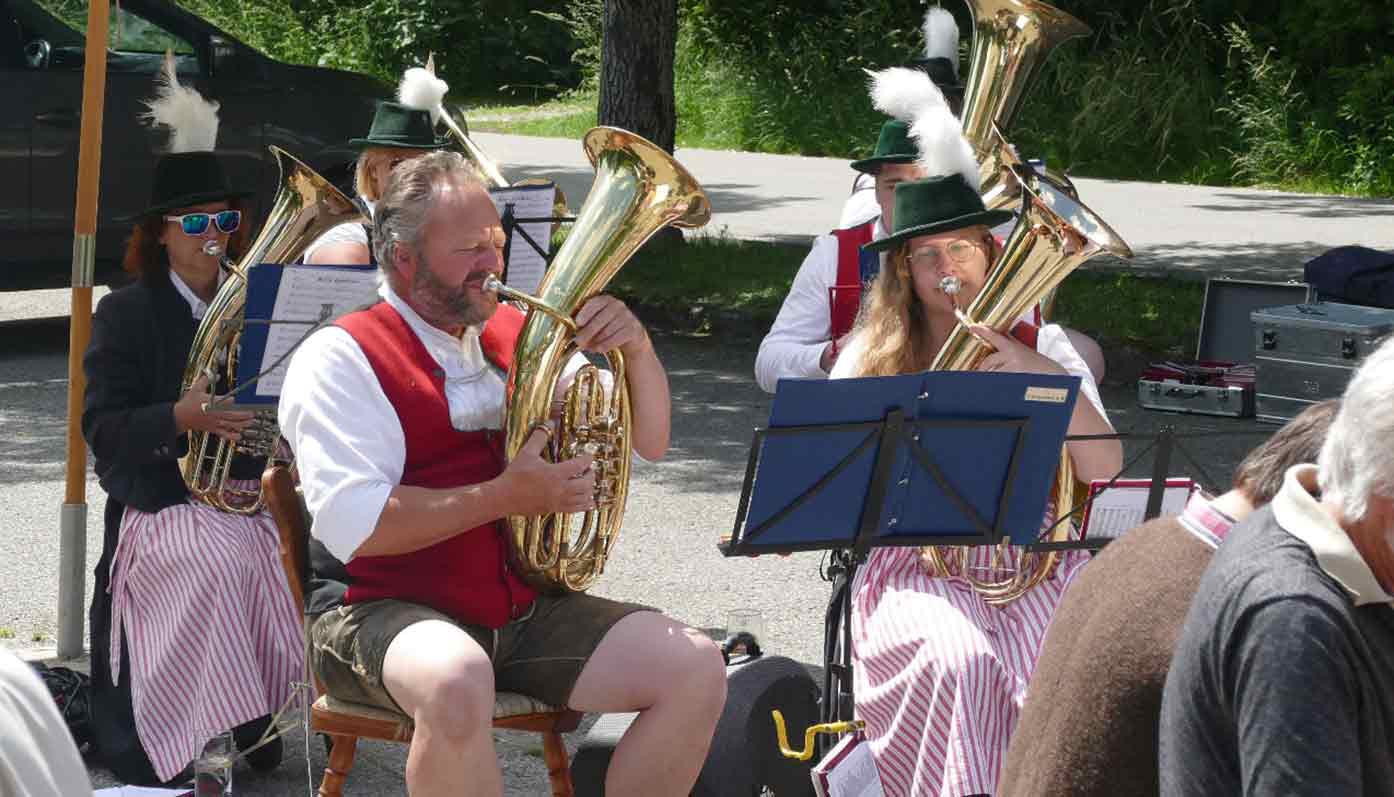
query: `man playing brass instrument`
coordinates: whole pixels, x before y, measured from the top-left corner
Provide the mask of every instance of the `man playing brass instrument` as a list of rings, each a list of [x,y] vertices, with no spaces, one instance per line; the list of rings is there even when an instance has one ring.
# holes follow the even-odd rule
[[[504,793],[489,731],[496,688],[586,712],[641,712],[615,752],[607,777],[608,794],[687,795],[702,765],[726,693],[720,653],[702,634],[654,611],[579,593],[540,595],[515,571],[499,521],[505,516],[582,511],[593,505],[595,481],[588,455],[552,464],[539,456],[547,435],[539,430],[510,463],[501,459],[506,373],[523,316],[484,289],[485,278],[501,269],[501,221],[480,179],[459,153],[432,152],[397,166],[375,211],[373,241],[384,280],[381,302],[311,336],[293,356],[280,401],[281,428],[296,452],[314,537],[344,564],[345,589],[329,585],[310,596],[312,664],[330,692],[339,698],[401,710],[416,722],[405,775],[412,795]],[[665,453],[671,428],[667,377],[643,326],[620,301],[598,295],[576,313],[578,347],[592,351],[622,350],[633,401],[633,450],[651,461]]]

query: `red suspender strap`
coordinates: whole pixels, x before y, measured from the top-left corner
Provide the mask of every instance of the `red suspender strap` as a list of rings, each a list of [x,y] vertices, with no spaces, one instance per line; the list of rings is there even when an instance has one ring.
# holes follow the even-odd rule
[[[1021,343],[1035,350],[1038,348],[1039,327],[1024,321],[1018,321],[1010,331],[1010,335]]]
[[[834,342],[851,330],[860,306],[862,283],[860,260],[862,246],[872,240],[876,219],[851,228],[832,231],[838,242],[837,273],[835,283],[830,289],[830,336]]]

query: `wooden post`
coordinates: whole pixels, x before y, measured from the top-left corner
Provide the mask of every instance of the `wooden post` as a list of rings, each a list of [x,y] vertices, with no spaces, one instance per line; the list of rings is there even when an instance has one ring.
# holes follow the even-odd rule
[[[81,428],[82,402],[86,384],[81,362],[90,338],[95,245],[110,3],[100,0],[89,3],[86,39],[73,249],[68,382],[68,424],[65,498],[60,517],[60,565],[57,654],[62,658],[80,657],[83,648],[86,560],[86,447]]]

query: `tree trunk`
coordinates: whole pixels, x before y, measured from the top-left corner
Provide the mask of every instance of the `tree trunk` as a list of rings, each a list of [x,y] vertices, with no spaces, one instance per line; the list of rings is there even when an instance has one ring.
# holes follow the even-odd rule
[[[677,28],[677,0],[604,0],[603,33],[598,118],[599,124],[624,128],[644,137],[671,153],[675,145],[676,116],[674,94],[674,64]]]

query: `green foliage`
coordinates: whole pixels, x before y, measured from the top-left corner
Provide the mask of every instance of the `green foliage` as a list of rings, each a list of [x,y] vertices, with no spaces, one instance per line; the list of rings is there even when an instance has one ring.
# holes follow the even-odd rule
[[[1087,332],[1106,347],[1122,344],[1169,356],[1189,356],[1194,354],[1204,295],[1204,283],[1162,278],[1139,276],[1125,272],[1091,271],[1076,271],[1060,287],[1051,321]]]
[[[451,85],[453,98],[477,100],[503,97],[548,98],[579,83],[581,70],[566,55],[574,48],[570,30],[554,18],[567,7],[562,0],[276,0],[242,0],[232,4],[217,0],[177,0],[181,5],[219,25],[244,42],[276,58],[296,63],[313,64],[365,73],[394,85],[405,68],[423,64],[428,53],[435,53],[437,72]]]

